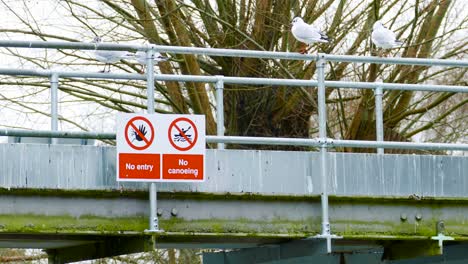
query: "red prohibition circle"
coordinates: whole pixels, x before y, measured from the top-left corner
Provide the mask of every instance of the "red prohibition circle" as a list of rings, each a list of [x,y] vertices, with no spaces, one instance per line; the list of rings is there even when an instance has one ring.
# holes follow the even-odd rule
[[[196,127],[192,120],[189,119],[184,117],[182,117],[174,120],[170,125],[168,131],[168,135],[169,141],[174,148],[181,151],[185,151],[189,150],[194,147],[197,141],[198,137],[198,132]],[[193,141],[186,137],[185,135],[177,125],[176,123],[180,121],[185,121],[192,125],[194,132],[194,137]],[[171,131],[174,126],[178,132],[185,138],[189,144],[187,147],[181,147],[174,143],[174,142],[171,136]]]
[[[128,121],[124,131],[125,131],[125,137],[126,141],[130,147],[136,150],[143,150],[149,147],[152,143],[154,139],[154,129],[150,121],[144,117],[140,116],[135,116],[137,117],[134,117]],[[138,120],[141,120],[146,123],[147,123],[151,131],[151,138],[147,139],[138,129],[133,123],[133,122]],[[146,144],[147,145],[141,146],[135,146],[129,138],[128,136],[129,134],[129,130],[130,126],[132,128],[134,133],[136,133],[135,136],[137,135],[141,138],[143,139]]]

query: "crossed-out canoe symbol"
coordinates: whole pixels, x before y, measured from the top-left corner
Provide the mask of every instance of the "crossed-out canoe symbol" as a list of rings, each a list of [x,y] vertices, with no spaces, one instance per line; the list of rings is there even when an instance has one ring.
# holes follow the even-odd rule
[[[168,131],[168,137],[171,144],[174,148],[181,151],[185,151],[189,150],[194,147],[197,141],[198,137],[198,132],[196,127],[192,120],[182,117],[174,120],[170,125]]]

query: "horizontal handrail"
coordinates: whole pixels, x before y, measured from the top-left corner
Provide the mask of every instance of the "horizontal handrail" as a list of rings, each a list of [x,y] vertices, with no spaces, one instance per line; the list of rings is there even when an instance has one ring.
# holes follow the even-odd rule
[[[251,50],[211,48],[190,47],[155,45],[120,44],[110,43],[101,43],[97,44],[89,42],[72,42],[50,41],[29,41],[7,40],[0,40],[0,47],[33,48],[71,49],[86,50],[143,50],[154,49],[159,52],[166,52],[180,54],[190,54],[216,56],[243,57],[273,59],[304,60],[316,61],[320,58],[330,61],[341,62],[364,63],[389,64],[409,65],[432,66],[457,67],[468,67],[468,60],[463,60],[434,59],[412,58],[402,58],[396,57],[390,58],[386,58],[367,56],[343,55],[323,54],[302,54],[295,52],[281,52],[273,51]]]
[[[311,147],[320,147],[324,146],[329,148],[338,147],[378,148],[395,149],[408,149],[431,150],[451,150],[468,151],[468,144],[456,143],[428,143],[376,141],[356,140],[323,139],[319,138],[287,138],[265,137],[226,136],[216,136],[206,135],[206,143],[220,143],[235,144],[258,145],[281,145]],[[60,131],[38,130],[4,129],[0,129],[0,136],[33,137],[60,138],[71,138],[111,140],[116,140],[116,133],[112,132],[98,132],[76,131]]]
[[[70,138],[89,139],[112,140],[116,140],[116,133],[112,132],[100,132],[78,131],[61,131],[39,130],[35,130],[13,129],[0,129],[0,136],[4,136],[27,137],[33,137],[56,138]]]
[[[111,43],[103,43],[81,42],[52,41],[32,41],[10,40],[0,40],[0,47],[28,48],[35,48],[58,49],[65,49],[88,50],[122,50],[126,51],[141,50],[147,50],[150,48],[154,48],[154,45],[123,44]]]
[[[226,84],[264,85],[278,86],[307,87],[317,87],[319,83],[315,80],[285,79],[271,78],[243,77],[217,76],[186,75],[155,74],[155,81],[162,81],[198,82],[211,83],[215,83],[221,79]],[[382,89],[391,90],[429,91],[468,93],[468,87],[464,86],[437,85],[427,84],[410,84],[388,83],[362,82],[334,81],[325,81],[326,88],[343,88],[366,89],[376,89],[379,85]],[[146,76],[141,74],[123,74],[109,73],[87,72],[56,71],[52,70],[44,70],[10,69],[0,68],[0,75],[38,76],[49,77],[54,73],[63,78],[81,78],[104,79],[137,80],[146,80]]]
[[[53,74],[57,74],[61,78],[80,78],[103,79],[110,79],[133,80],[146,80],[146,76],[141,74],[132,74],[112,73],[90,72],[65,71],[51,70],[44,70],[22,69],[18,69],[0,68],[0,75],[23,76],[28,76],[49,77]]]
[[[247,144],[254,145],[284,145],[293,146],[316,147],[324,146],[329,148],[338,147],[374,148],[399,149],[437,150],[455,150],[468,151],[468,144],[454,143],[425,143],[386,141],[347,140],[311,138],[284,138],[262,137],[252,137],[230,136],[206,136],[206,142],[211,143]]]

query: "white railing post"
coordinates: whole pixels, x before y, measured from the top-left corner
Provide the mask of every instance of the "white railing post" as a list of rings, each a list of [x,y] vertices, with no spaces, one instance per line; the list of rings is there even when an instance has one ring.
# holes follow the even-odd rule
[[[322,215],[321,234],[318,236],[326,239],[327,247],[327,253],[331,253],[331,231],[329,219],[328,189],[327,176],[328,172],[327,167],[327,150],[326,143],[327,139],[326,124],[327,114],[326,109],[325,68],[326,62],[323,54],[319,54],[316,63],[318,87],[318,106],[319,128],[319,141],[323,143],[320,147],[321,167],[320,165],[321,183],[321,201]]]
[[[51,97],[51,131],[58,131],[58,75],[56,72],[52,72],[50,76]],[[51,144],[57,144],[58,139],[56,138],[51,138]]]
[[[223,99],[224,83],[223,76],[219,75],[215,77],[217,78],[217,80],[215,84],[216,94],[216,106],[217,126],[217,136],[224,136],[224,97]],[[225,148],[225,144],[223,143],[217,143],[217,148],[219,149],[223,149]]]
[[[375,99],[375,104],[376,126],[376,140],[379,142],[383,142],[384,140],[383,117],[383,107],[382,102],[383,90],[381,85],[383,81],[379,80],[375,82],[379,85],[374,89]],[[377,154],[384,154],[384,148],[379,147],[378,149],[377,147]]]
[[[146,71],[147,93],[147,110],[148,114],[154,114],[155,111],[154,100],[154,52],[155,54],[154,46],[151,46],[146,52]],[[155,182],[151,182],[149,188],[150,209],[149,224],[149,230],[147,231],[154,232],[159,232],[159,220],[157,214],[157,187]]]

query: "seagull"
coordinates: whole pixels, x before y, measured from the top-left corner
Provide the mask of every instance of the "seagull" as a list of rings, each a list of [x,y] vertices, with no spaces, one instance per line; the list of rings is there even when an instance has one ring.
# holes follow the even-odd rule
[[[372,41],[375,45],[377,47],[383,49],[390,49],[394,47],[399,46],[403,44],[403,42],[396,39],[396,34],[392,31],[384,27],[381,21],[376,21],[373,26],[373,29],[371,37]],[[379,51],[379,56],[381,56],[380,52]]]
[[[101,50],[95,50],[94,53],[95,59],[101,62],[105,63],[104,69],[99,72],[106,72],[106,67],[108,66],[109,68],[107,72],[110,72],[110,64],[115,63],[123,59],[127,58],[131,58],[131,53],[127,51],[123,51]],[[92,43],[95,43],[96,48],[101,42],[102,44],[102,39],[98,36],[97,36],[93,39]]]
[[[144,70],[147,64],[147,55],[145,51],[137,51],[135,54],[131,55],[138,63],[142,65],[142,67],[141,72],[144,73]],[[169,58],[161,55],[159,52],[155,52],[154,55],[154,63],[158,63],[160,62],[169,60]]]
[[[305,23],[301,17],[295,17],[292,21],[291,25],[293,26],[291,30],[294,37],[299,41],[306,44],[301,47],[300,52],[301,54],[305,54],[307,51],[307,45],[318,42],[323,43],[329,43],[329,38],[325,34],[313,26],[309,24]]]
[[[146,57],[146,52],[142,51],[137,51],[134,56],[136,61],[140,64],[142,65],[146,65],[147,60]],[[161,55],[159,52],[155,52],[154,55],[154,62],[157,63],[169,60],[169,58]]]

